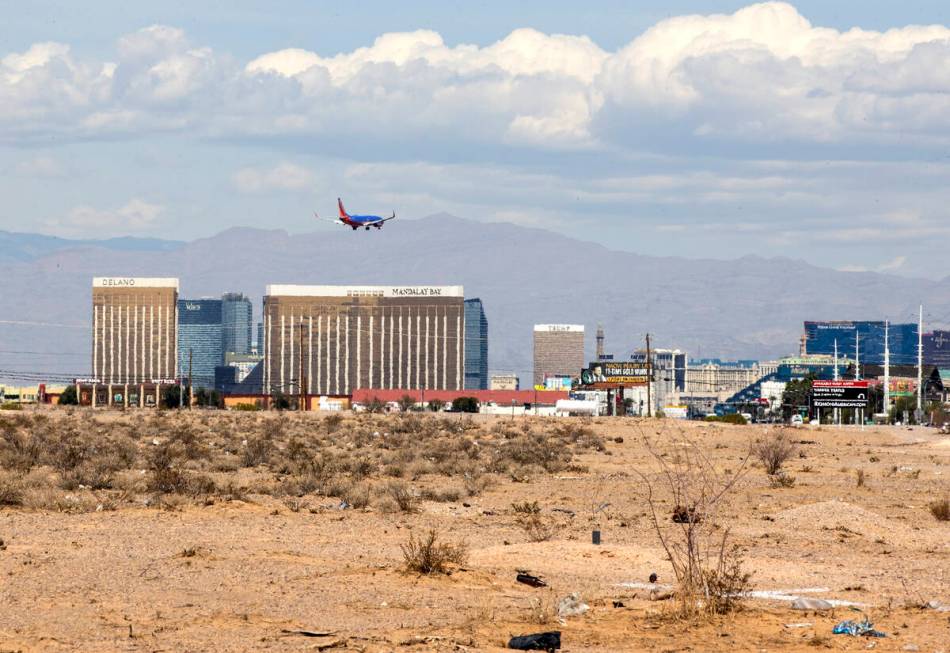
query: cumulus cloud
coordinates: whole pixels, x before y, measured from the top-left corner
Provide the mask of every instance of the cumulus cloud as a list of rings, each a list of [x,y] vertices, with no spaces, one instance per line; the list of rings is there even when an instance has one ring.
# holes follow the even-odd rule
[[[48,230],[56,234],[88,238],[100,238],[131,233],[147,232],[155,227],[157,220],[164,210],[163,206],[137,198],[133,198],[124,205],[113,209],[101,209],[86,205],[77,206],[62,217],[47,220],[45,224]]]
[[[237,190],[247,193],[269,192],[274,190],[293,191],[305,190],[313,187],[315,180],[313,172],[306,168],[290,163],[284,162],[272,168],[257,168],[249,167],[238,170],[232,177],[233,184]]]
[[[329,140],[344,135],[378,143],[412,138],[532,149],[632,147],[643,142],[732,139],[760,145],[792,139],[808,143],[912,143],[922,147],[946,141],[950,125],[950,32],[945,26],[911,26],[879,32],[855,28],[845,32],[813,25],[790,4],[766,1],[729,14],[681,16],[663,20],[613,53],[604,50],[585,36],[544,33],[520,28],[494,44],[448,46],[434,30],[382,34],[370,45],[327,57],[300,48],[269,52],[243,64],[208,47],[192,44],[180,28],[157,24],[118,38],[115,61],[79,61],[66,43],[37,43],[24,52],[6,54],[0,62],[0,134],[16,141],[41,125],[90,137],[152,129],[186,131],[221,137],[302,136]]]

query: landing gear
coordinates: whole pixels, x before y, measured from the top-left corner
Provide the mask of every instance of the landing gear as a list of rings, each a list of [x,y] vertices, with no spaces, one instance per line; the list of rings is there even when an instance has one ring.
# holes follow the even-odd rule
[[[370,227],[368,226],[364,228],[366,229],[364,230],[369,231],[370,229]]]

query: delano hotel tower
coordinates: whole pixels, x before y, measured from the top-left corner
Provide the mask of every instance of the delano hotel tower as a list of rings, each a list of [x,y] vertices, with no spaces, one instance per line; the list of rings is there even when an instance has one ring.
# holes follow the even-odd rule
[[[357,388],[462,390],[464,383],[464,299],[462,286],[322,286],[268,285],[264,299],[264,392],[280,391],[290,394],[346,395]]]
[[[92,297],[93,305],[92,326],[92,375],[99,383],[116,385],[159,382],[177,377],[177,355],[178,323],[177,314],[178,278],[133,278],[95,277],[93,281]]]

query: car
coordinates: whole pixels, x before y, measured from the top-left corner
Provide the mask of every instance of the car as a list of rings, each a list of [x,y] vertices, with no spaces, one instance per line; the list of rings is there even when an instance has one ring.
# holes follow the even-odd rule
[[[794,427],[802,426],[804,423],[802,416],[798,414],[791,416],[790,425]]]
[[[741,416],[745,419],[746,423],[752,423],[753,421],[753,417],[751,413],[741,413]]]

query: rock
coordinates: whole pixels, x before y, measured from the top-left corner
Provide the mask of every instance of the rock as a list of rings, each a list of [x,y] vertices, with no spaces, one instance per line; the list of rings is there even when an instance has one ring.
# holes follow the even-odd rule
[[[792,602],[791,607],[796,610],[819,611],[829,610],[833,608],[832,604],[825,600],[807,597],[799,597]]]

